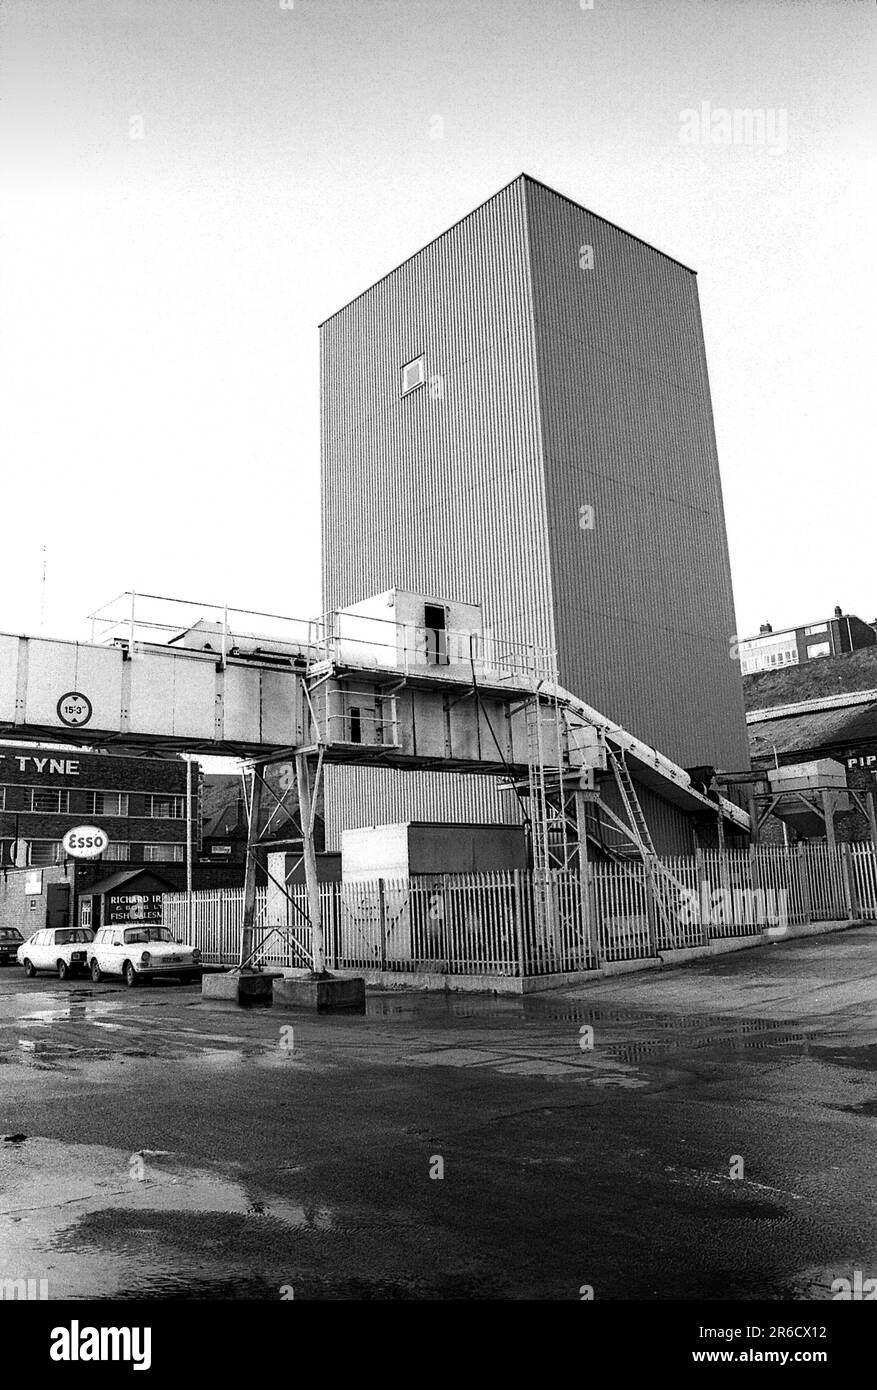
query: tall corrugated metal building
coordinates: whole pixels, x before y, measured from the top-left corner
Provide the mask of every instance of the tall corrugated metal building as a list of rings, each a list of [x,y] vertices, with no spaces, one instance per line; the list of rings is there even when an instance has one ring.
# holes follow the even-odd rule
[[[394,587],[483,605],[485,626],[504,636],[556,649],[560,683],[683,766],[709,764],[732,770],[749,766],[741,678],[729,649],[735,622],[720,480],[695,275],[683,265],[527,176],[521,176],[321,325],[323,596],[327,611]],[[343,827],[402,819],[516,819],[514,798],[474,779],[360,769],[332,769],[326,784],[328,840],[336,845]]]

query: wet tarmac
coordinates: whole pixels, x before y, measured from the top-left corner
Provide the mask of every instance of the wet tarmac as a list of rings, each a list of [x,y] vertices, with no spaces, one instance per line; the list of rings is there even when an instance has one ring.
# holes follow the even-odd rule
[[[16,968],[0,971],[0,1278],[47,1280],[49,1298],[252,1299],[578,1299],[583,1286],[608,1299],[830,1298],[833,1279],[877,1276],[875,1205],[877,1093],[877,927],[868,926],[667,972],[628,976],[526,998],[371,993],[366,1015],[320,1017],[280,1010],[246,1011],[202,1000],[198,988],[162,982],[132,992],[114,983],[26,981]]]

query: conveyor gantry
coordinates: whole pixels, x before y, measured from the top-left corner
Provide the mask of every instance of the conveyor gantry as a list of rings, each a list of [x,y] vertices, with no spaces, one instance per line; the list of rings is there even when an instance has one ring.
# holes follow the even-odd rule
[[[278,637],[242,636],[231,630],[226,609],[220,622],[200,621],[155,641],[157,623],[147,624],[150,640],[139,638],[132,599],[130,620],[121,634],[114,623],[109,642],[84,642],[0,633],[0,738],[41,742],[142,748],[239,757],[251,761],[253,770],[241,964],[250,959],[263,764],[294,760],[296,793],[303,812],[303,854],[309,890],[315,972],[323,969],[320,903],[313,843],[315,792],[324,762],[490,775],[540,788],[540,801],[559,800],[561,821],[568,819],[563,807],[570,790],[578,807],[579,856],[586,863],[587,839],[580,802],[593,792],[595,773],[607,771],[607,756],[621,757],[634,778],[692,815],[725,821],[736,831],[749,829],[749,816],[730,800],[704,797],[684,770],[558,685],[550,655],[485,634],[478,623],[463,631],[429,629],[350,609]],[[549,829],[533,813],[534,865],[548,867]],[[534,778],[534,746],[538,746],[539,767]]]

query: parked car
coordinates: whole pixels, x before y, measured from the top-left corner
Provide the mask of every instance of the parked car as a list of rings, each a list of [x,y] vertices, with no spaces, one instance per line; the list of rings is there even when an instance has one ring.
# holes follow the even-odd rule
[[[143,924],[139,925],[102,927],[98,930],[88,954],[92,979],[97,982],[105,975],[121,975],[129,987],[137,985],[142,979],[161,975],[174,976],[184,980],[200,979],[202,972],[200,951],[185,943],[177,942],[168,928],[158,925]]]
[[[51,971],[63,980],[77,971],[88,972],[88,951],[94,935],[88,928],[43,928],[17,947],[17,957],[24,967],[26,976],[33,978],[39,970]]]
[[[23,940],[21,932],[12,927],[0,927],[0,965],[6,965],[17,962],[17,951]]]

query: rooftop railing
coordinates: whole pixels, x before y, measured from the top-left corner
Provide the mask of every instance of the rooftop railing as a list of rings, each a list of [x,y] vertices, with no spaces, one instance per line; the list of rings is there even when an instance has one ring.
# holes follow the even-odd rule
[[[531,687],[542,681],[556,681],[556,658],[549,649],[496,636],[493,632],[434,628],[341,609],[310,619],[127,590],[88,615],[93,643],[122,646],[133,654],[138,643],[214,652],[223,664],[228,657],[299,657],[309,669],[333,666],[453,679],[475,679],[484,683]]]

